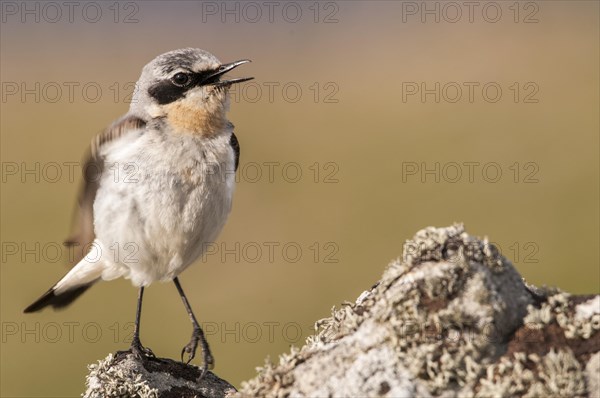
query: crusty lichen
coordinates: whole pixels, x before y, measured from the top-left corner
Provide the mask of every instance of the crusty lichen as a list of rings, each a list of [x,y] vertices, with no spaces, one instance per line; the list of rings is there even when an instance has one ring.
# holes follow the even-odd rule
[[[524,321],[529,327],[536,328],[540,328],[555,321],[564,331],[566,337],[570,339],[579,338],[588,339],[594,334],[600,330],[600,295],[588,302],[579,305],[573,310],[570,299],[571,295],[564,292],[560,292],[548,297],[546,302],[542,303],[541,308],[530,308],[529,312]]]
[[[306,345],[281,356],[278,364],[267,363],[259,369],[257,377],[243,384],[239,395],[275,397],[298,396],[391,396],[579,396],[588,393],[583,367],[568,346],[539,355],[520,351],[526,348],[510,343],[516,331],[522,327],[524,319],[533,323],[549,319],[546,313],[551,312],[561,327],[577,336],[599,338],[596,318],[566,315],[562,293],[527,286],[512,265],[486,239],[480,240],[467,235],[461,224],[445,228],[426,228],[405,244],[402,259],[391,263],[378,283],[352,303],[348,302],[332,310],[332,316],[316,323],[316,334],[307,339]],[[544,303],[549,292],[554,299]],[[508,352],[509,345],[516,352]]]
[[[87,392],[82,395],[86,398],[121,397],[158,398],[158,390],[149,386],[147,380],[142,379],[142,374],[130,367],[115,367],[113,354],[111,352],[105,359],[99,360],[97,364],[92,364],[88,365],[89,373],[86,379]]]
[[[587,389],[590,393],[590,396],[594,396],[593,393],[596,392],[595,397],[600,397],[600,351],[591,356],[586,366],[585,371],[586,375]]]
[[[528,398],[547,397],[577,397],[586,395],[586,384],[584,375],[580,364],[570,351],[558,351],[550,350],[548,354],[543,357],[533,354],[516,353],[512,358],[503,357],[496,363],[487,368],[486,377],[480,381],[480,387],[476,395],[477,397],[520,396]]]
[[[144,363],[130,353],[121,352],[114,356],[110,354],[100,362],[88,366],[90,371],[86,379],[87,390],[83,396],[85,398],[111,398],[124,397],[147,398],[176,397],[223,397],[236,391],[232,386],[209,371],[199,383],[198,380],[201,370],[197,367],[163,358],[147,358]]]

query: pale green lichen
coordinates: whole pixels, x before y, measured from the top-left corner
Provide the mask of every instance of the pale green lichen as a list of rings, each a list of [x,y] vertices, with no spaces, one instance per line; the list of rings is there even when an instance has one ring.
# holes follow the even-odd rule
[[[122,367],[114,367],[114,357],[110,353],[105,359],[99,360],[97,364],[88,365],[89,373],[86,380],[87,392],[81,395],[86,398],[121,397],[158,398],[158,390],[150,387],[145,380],[142,379],[142,375],[136,372],[132,369],[126,369]]]
[[[165,358],[146,358],[143,362],[130,353],[120,353],[115,356],[109,354],[107,358],[89,366],[90,371],[86,380],[87,389],[84,395],[85,398],[119,398],[124,397],[147,398],[156,398],[166,396],[172,397],[176,396],[195,397],[199,396],[214,397],[223,397],[236,391],[232,386],[209,371],[198,381],[201,370],[197,367]]]
[[[571,308],[570,301],[571,294],[560,292],[548,297],[547,301],[543,303],[540,308],[531,307],[528,314],[524,320],[525,324],[532,329],[540,329],[549,324],[556,321],[560,327],[564,330],[565,336],[569,339],[581,338],[588,339],[594,334],[600,330],[600,301],[596,298],[592,299],[591,305],[597,307],[585,316],[580,316],[576,309]]]
[[[502,357],[499,362],[488,367],[485,378],[480,381],[480,387],[475,397],[497,397],[520,396],[527,398],[550,397],[574,397],[585,396],[587,392],[585,378],[580,364],[570,351],[558,351],[551,350],[548,354],[541,358],[535,354],[527,355],[523,353],[516,353],[512,358]],[[527,364],[528,361],[534,364],[534,370],[530,369],[531,364]]]
[[[555,319],[564,330],[577,336],[596,336],[598,321],[593,317],[575,317],[569,307],[568,296],[554,290],[527,286],[511,264],[486,239],[478,240],[465,233],[461,224],[445,228],[426,228],[405,244],[402,259],[391,263],[376,286],[362,294],[354,303],[344,303],[339,309],[333,308],[331,317],[316,322],[316,334],[308,338],[305,346],[281,356],[278,364],[268,363],[257,371],[259,376],[241,385],[240,395],[273,397],[326,395],[335,396],[353,395],[378,396],[416,395],[421,396],[435,395],[467,397],[476,396],[578,396],[586,393],[586,385],[581,366],[568,347],[542,356],[520,352],[505,356],[508,342],[524,321],[543,326]],[[357,362],[362,366],[358,380],[350,379],[345,372],[355,372]],[[382,344],[394,352],[392,356],[374,357],[383,353]],[[381,382],[382,390],[373,390],[373,379]],[[549,301],[536,308],[534,304],[542,302],[550,292]],[[381,369],[395,369],[394,377]]]

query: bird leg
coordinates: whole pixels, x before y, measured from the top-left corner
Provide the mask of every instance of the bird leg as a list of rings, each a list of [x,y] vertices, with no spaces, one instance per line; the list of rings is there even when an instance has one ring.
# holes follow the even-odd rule
[[[203,353],[203,363],[202,372],[199,379],[202,379],[208,369],[214,367],[214,359],[211,352],[203,331],[196,319],[194,314],[179,282],[177,276],[174,281],[193,326],[192,336],[190,342],[182,349],[181,356],[182,362],[189,363],[194,357],[199,342]],[[184,358],[186,352],[189,356],[187,362]]]
[[[136,357],[142,361],[146,360],[149,357],[155,357],[152,351],[148,348],[142,346],[139,336],[140,322],[144,287],[140,287],[138,296],[137,309],[136,313],[134,333],[131,344],[130,350]]]

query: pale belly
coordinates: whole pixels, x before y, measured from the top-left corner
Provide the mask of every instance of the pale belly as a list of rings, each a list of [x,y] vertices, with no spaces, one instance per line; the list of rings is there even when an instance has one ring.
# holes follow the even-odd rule
[[[155,281],[170,281],[200,256],[203,252],[217,237],[224,225],[231,208],[234,180],[234,174],[226,170],[230,165],[209,169],[201,166],[200,160],[190,156],[189,150],[178,155],[185,156],[174,163],[171,156],[163,162],[150,156],[137,156],[134,162],[115,161],[109,164],[113,170],[119,169],[122,173],[105,173],[94,204],[94,214],[96,238],[101,247],[101,254],[105,269],[102,279],[129,278],[136,286],[145,286]]]

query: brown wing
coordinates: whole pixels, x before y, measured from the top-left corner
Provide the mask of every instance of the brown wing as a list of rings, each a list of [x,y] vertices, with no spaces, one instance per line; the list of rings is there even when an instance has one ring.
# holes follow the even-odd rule
[[[104,162],[100,154],[100,150],[102,146],[122,136],[129,131],[141,129],[146,125],[145,121],[135,116],[126,116],[117,121],[112,125],[94,137],[84,163],[83,172],[84,179],[78,200],[78,205],[75,211],[74,221],[71,236],[63,243],[70,248],[69,255],[69,262],[73,264],[77,263],[86,255],[90,248],[90,244],[95,240],[93,217],[93,205],[104,166]]]

